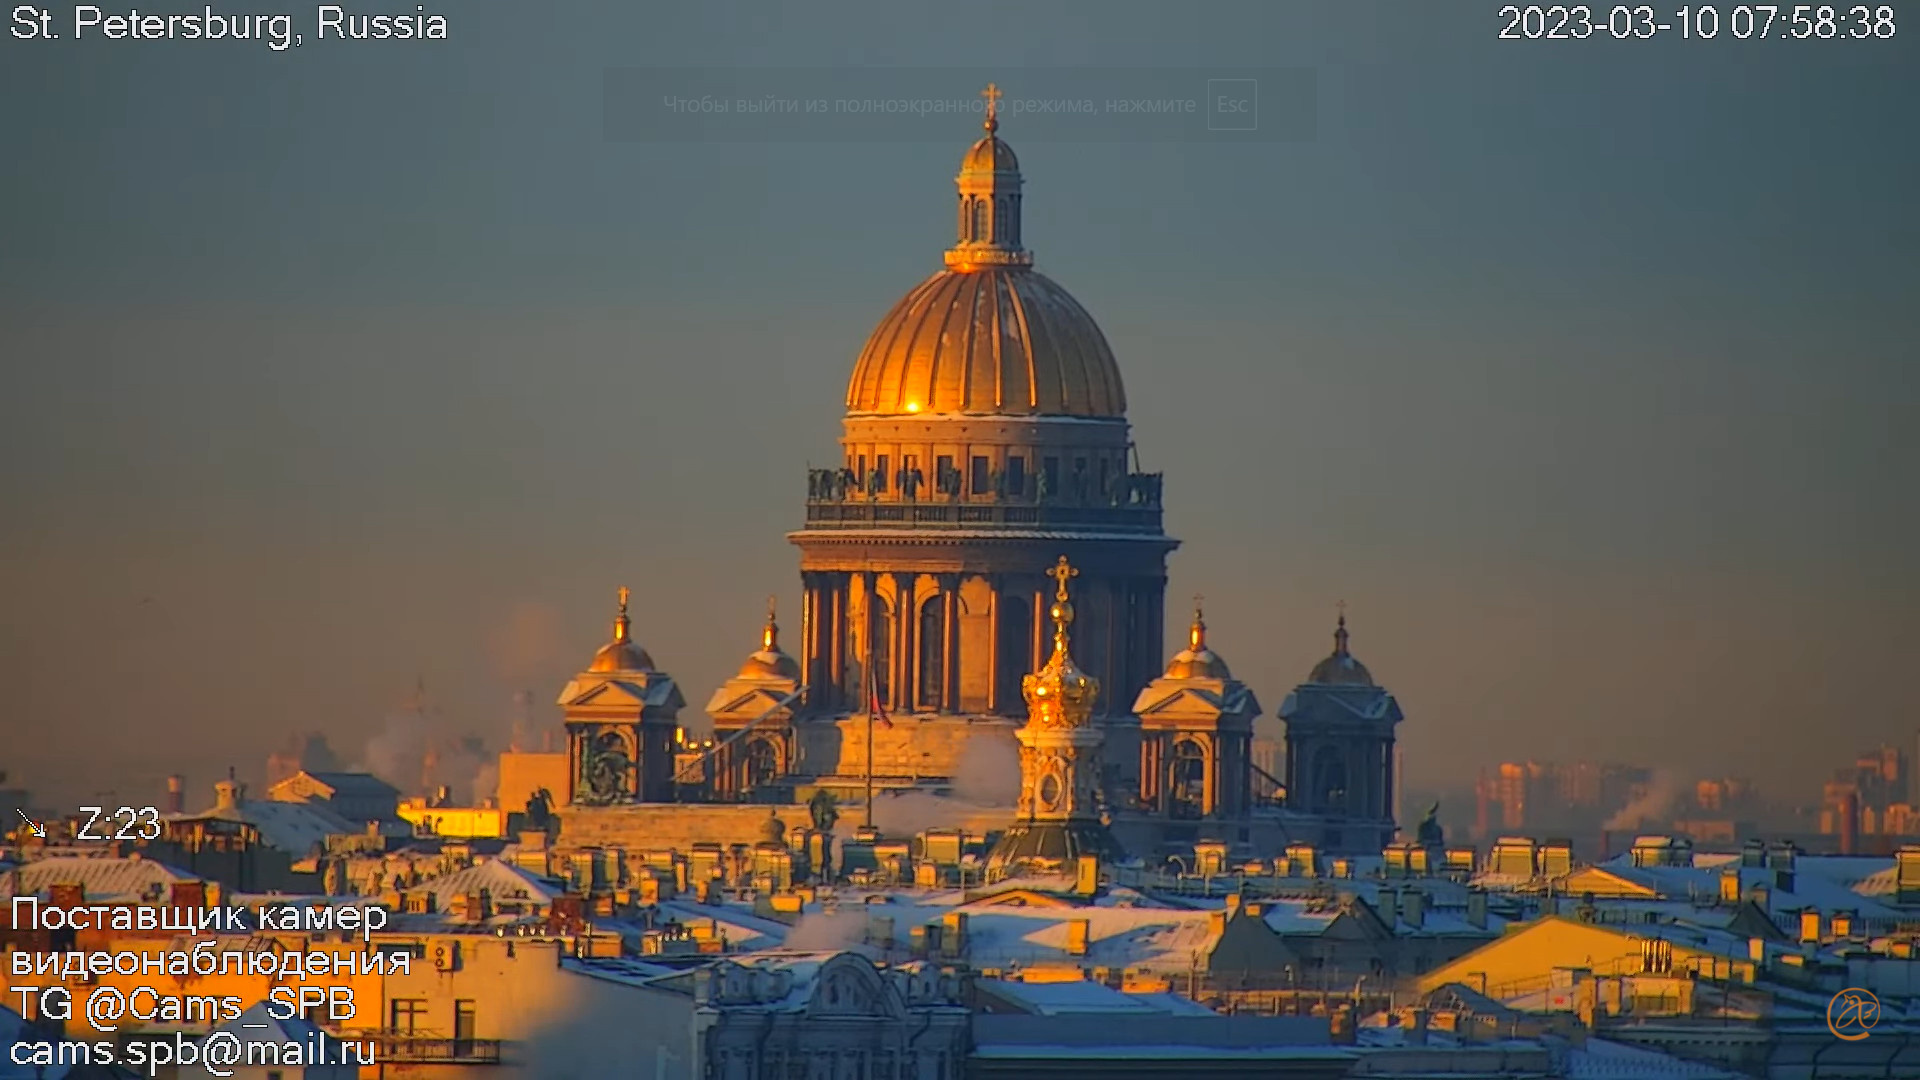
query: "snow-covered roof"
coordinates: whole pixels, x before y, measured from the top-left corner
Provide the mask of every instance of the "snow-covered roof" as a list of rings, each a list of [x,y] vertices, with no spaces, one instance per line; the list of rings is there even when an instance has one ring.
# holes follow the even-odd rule
[[[1590,1037],[1583,1045],[1571,1048],[1566,1057],[1566,1077],[1570,1080],[1735,1080],[1740,1074],[1702,1063],[1689,1061],[1657,1051]]]
[[[360,834],[363,830],[331,811],[325,803],[308,801],[246,800],[233,807],[217,807],[200,813],[168,815],[165,820],[176,823],[212,820],[240,822],[257,828],[265,844],[299,858],[317,846],[324,847],[327,837]]]
[[[549,907],[554,899],[564,893],[564,885],[543,879],[509,862],[497,859],[483,859],[473,865],[445,875],[423,881],[419,887],[432,894],[441,910],[447,910],[451,902],[486,890],[495,906],[511,902],[522,902],[541,909]]]
[[[151,903],[166,900],[172,883],[199,880],[196,875],[137,855],[122,857],[57,856],[27,863],[0,875],[0,897],[35,895],[45,898],[52,886],[77,884],[83,886],[87,901],[105,903]]]
[[[1128,994],[1096,982],[1078,981],[1033,983],[1001,980],[979,980],[975,985],[977,991],[990,994],[1018,1007],[1028,1014],[1046,1016],[1078,1015],[1153,1016],[1176,1015],[1210,1016],[1215,1014],[1204,1006],[1172,994]]]

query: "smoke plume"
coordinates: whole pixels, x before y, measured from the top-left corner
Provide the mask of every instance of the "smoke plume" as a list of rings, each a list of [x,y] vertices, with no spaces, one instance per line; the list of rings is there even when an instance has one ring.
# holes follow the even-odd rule
[[[1602,827],[1606,831],[1626,831],[1666,824],[1682,793],[1681,779],[1667,769],[1654,770],[1644,792],[1606,820]]]

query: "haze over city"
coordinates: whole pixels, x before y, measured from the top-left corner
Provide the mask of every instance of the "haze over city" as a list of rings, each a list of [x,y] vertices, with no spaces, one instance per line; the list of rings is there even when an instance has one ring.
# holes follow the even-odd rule
[[[1407,708],[1400,735],[1411,786],[1456,789],[1491,760],[1595,758],[1754,778],[1771,793],[1807,792],[1860,746],[1910,742],[1917,718],[1898,677],[1916,644],[1914,372],[1917,157],[1902,114],[1912,86],[1906,52],[1750,44],[1497,42],[1490,13],[1463,5],[851,4],[834,15],[725,3],[643,12],[607,3],[540,12],[476,1],[444,48],[409,53],[4,49],[16,168],[0,173],[0,200],[17,211],[0,257],[0,550],[0,720],[15,777],[48,803],[114,790],[145,798],[176,771],[201,790],[233,765],[245,779],[295,731],[319,730],[354,765],[422,682],[440,725],[504,746],[528,690],[536,723],[558,731],[554,695],[606,635],[615,585],[634,589],[633,634],[698,702],[755,646],[767,593],[798,627],[796,551],[806,464],[833,465],[849,369],[876,320],[949,244],[955,148],[978,133],[971,117],[929,117],[915,140],[693,144],[610,139],[605,72],[646,66],[954,68],[956,98],[993,79],[1018,93],[1024,69],[1254,65],[1310,72],[1313,124],[1292,137],[1235,144],[1028,139],[1007,119],[1026,174],[1026,243],[1101,323],[1123,373],[1140,462],[1167,477],[1169,653],[1178,648],[1187,595],[1205,593],[1212,641],[1272,707],[1327,652],[1337,601],[1346,601],[1355,650]]]

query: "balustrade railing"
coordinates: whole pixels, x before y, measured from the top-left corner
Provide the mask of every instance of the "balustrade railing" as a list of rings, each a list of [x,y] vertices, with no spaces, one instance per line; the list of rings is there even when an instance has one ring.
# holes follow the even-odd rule
[[[1161,474],[1133,474],[1113,480],[1103,493],[1084,483],[1059,492],[1041,492],[1030,485],[1024,493],[961,493],[957,483],[934,490],[922,488],[911,495],[899,489],[865,491],[853,482],[851,470],[814,469],[809,472],[806,527],[822,529],[872,527],[903,528],[1079,528],[1154,534],[1162,529]]]

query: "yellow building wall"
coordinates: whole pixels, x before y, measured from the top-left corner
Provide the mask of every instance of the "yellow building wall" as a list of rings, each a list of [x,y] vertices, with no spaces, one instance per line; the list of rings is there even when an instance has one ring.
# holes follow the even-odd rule
[[[528,800],[534,792],[544,788],[553,796],[556,804],[564,804],[568,796],[568,756],[565,752],[551,753],[506,752],[499,755],[497,793],[475,792],[477,798],[495,795],[499,806],[509,812],[523,811]]]
[[[402,804],[397,811],[400,817],[431,835],[452,838],[502,838],[506,836],[508,811],[500,809],[474,808],[432,808],[419,805]]]

